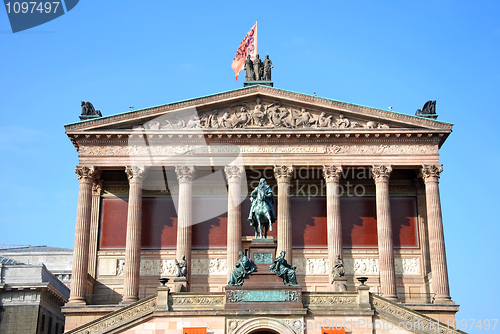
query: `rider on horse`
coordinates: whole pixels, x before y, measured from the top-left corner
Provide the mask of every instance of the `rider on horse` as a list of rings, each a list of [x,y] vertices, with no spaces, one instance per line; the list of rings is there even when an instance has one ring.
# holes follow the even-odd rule
[[[252,203],[248,219],[250,221],[250,225],[254,225],[254,219],[253,215],[256,214],[255,210],[257,206],[258,202],[263,202],[266,204],[271,220],[269,223],[269,230],[272,231],[272,223],[276,222],[276,217],[273,206],[274,202],[274,198],[273,193],[271,189],[267,184],[265,179],[261,178],[258,186],[251,192],[250,199],[251,203]]]

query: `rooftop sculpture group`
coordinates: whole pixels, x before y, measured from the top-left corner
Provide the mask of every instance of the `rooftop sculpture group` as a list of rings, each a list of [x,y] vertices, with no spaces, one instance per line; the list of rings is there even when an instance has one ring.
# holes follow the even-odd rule
[[[168,129],[230,129],[253,128],[311,129],[318,128],[329,129],[336,128],[340,129],[347,128],[366,128],[370,129],[379,128],[390,128],[386,124],[370,121],[364,123],[350,120],[342,114],[336,115],[328,115],[324,112],[318,113],[312,113],[304,108],[296,109],[289,107],[282,107],[279,101],[264,104],[260,98],[257,98],[255,104],[251,105],[242,102],[224,109],[213,109],[208,112],[203,112],[199,115],[197,114],[185,119],[181,117],[177,118],[173,115],[169,118],[161,122],[157,121],[147,123],[146,127],[151,130]]]
[[[263,61],[260,59],[258,53],[252,62],[250,54],[245,61],[245,73],[246,81],[271,81],[271,70],[274,66],[270,60],[268,55],[266,55],[266,59]]]

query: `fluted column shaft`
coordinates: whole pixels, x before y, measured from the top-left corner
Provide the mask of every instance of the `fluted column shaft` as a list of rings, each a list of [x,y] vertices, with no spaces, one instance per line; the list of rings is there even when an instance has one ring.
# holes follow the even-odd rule
[[[335,166],[323,166],[323,173],[326,183],[327,207],[327,228],[328,250],[328,255],[330,266],[333,266],[334,262],[338,254],[343,260],[342,229],[340,211],[340,207],[339,184],[342,168]],[[330,277],[331,282],[332,277]]]
[[[383,297],[392,300],[397,300],[397,296],[395,270],[394,260],[393,239],[389,192],[389,178],[393,168],[381,165],[382,166],[373,166],[372,173],[376,186],[377,227],[379,260],[379,265],[381,292]]]
[[[91,220],[92,194],[92,188],[94,177],[97,170],[93,167],[80,167],[76,166],[75,172],[78,176],[79,182],[79,192],[77,212],[73,257],[71,291],[68,304],[86,304],[85,298],[87,286],[87,277],[88,267],[90,230]]]
[[[292,223],[290,209],[290,184],[294,168],[290,166],[281,165],[283,166],[274,166],[274,175],[277,181],[278,187],[278,199],[277,222],[278,226],[277,239],[277,257],[282,250],[286,252],[286,261],[291,264],[293,259],[292,248]]]
[[[131,167],[126,167],[126,172],[129,182],[129,196],[127,221],[126,242],[125,257],[124,280],[124,293],[122,303],[130,303],[138,300],[139,296],[141,246],[142,216],[142,189],[143,181],[147,175],[147,171],[146,167],[133,166]]]
[[[424,271],[423,273],[426,277],[431,270],[430,264],[429,245],[427,218],[426,198],[425,191],[425,187],[424,183],[422,179],[419,178],[415,180],[415,184],[417,196],[417,213],[419,233],[419,238],[421,247],[422,255],[422,266]]]
[[[103,180],[96,179],[93,184],[92,191],[91,220],[90,235],[89,246],[88,273],[94,278],[96,278],[97,248],[99,225],[100,203],[102,191],[103,184]]]
[[[432,275],[432,285],[435,296],[434,303],[447,302],[451,300],[450,296],[446,257],[442,216],[439,189],[439,175],[442,171],[442,165],[424,165],[422,168],[422,176],[425,183],[429,240],[430,256]]]
[[[189,166],[176,166],[175,169],[179,185],[178,223],[177,230],[177,244],[176,255],[177,261],[181,261],[184,255],[187,263],[187,273],[186,277],[190,282],[191,270],[191,257],[192,235],[192,182],[195,176],[195,170],[194,166]],[[187,287],[189,290],[189,285]]]
[[[228,193],[227,242],[227,277],[229,281],[231,271],[235,266],[239,258],[237,253],[242,250],[241,240],[242,238],[241,211],[241,177],[243,176],[244,168],[239,166],[231,165],[229,166],[225,166],[225,172],[228,183]]]

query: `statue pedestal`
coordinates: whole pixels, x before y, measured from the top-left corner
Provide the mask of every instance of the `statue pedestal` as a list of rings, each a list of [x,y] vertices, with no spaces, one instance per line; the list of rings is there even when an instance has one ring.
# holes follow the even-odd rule
[[[177,277],[174,279],[175,287],[175,292],[187,292],[187,286],[188,282],[186,277]]]
[[[268,310],[303,309],[302,296],[302,288],[299,286],[284,286],[283,279],[268,270],[275,260],[277,246],[273,239],[253,239],[249,247],[249,258],[253,263],[257,270],[246,277],[242,286],[226,286],[225,290],[226,298],[225,309],[242,310]]]
[[[249,247],[249,258],[253,263],[257,270],[250,275],[245,280],[243,286],[251,288],[255,287],[264,288],[278,288],[284,286],[282,278],[278,277],[275,273],[269,271],[270,266],[276,257],[276,252],[277,246],[273,239],[253,239]]]
[[[258,80],[260,81],[245,81],[244,83],[244,87],[246,87],[256,85],[263,85],[273,87],[273,82],[271,81],[264,81]]]
[[[333,279],[334,291],[335,292],[346,292],[347,290],[347,279],[344,275],[343,277],[337,277]]]

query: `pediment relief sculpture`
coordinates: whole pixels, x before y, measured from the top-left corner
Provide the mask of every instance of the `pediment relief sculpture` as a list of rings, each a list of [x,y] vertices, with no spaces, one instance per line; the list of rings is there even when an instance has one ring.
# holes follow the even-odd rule
[[[253,104],[239,102],[223,108],[214,108],[210,110],[199,111],[191,115],[176,116],[175,113],[145,123],[144,128],[148,130],[183,129],[209,129],[213,130],[236,129],[346,129],[364,129],[387,129],[390,125],[374,121],[366,121],[348,118],[341,113],[335,114],[291,106],[282,106],[281,102],[277,101],[265,103],[258,97]]]

